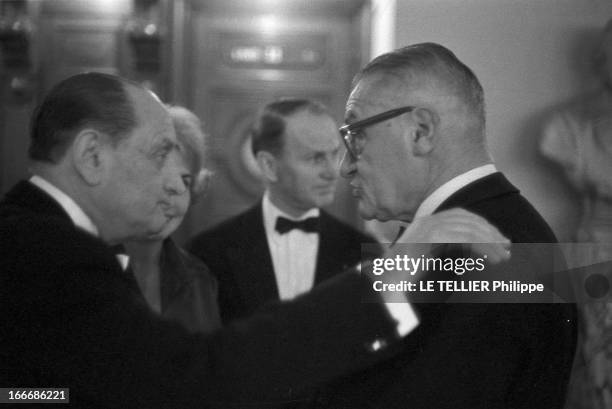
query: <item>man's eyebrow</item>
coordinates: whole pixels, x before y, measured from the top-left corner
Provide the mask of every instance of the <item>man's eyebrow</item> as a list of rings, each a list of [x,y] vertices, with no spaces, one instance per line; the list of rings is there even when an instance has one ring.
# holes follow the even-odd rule
[[[179,145],[177,141],[175,141],[168,137],[162,134],[158,134],[153,137],[153,141],[151,145],[150,152],[152,154],[165,150],[179,149]]]
[[[340,150],[340,146],[338,144],[338,146],[332,149],[320,150],[322,149],[310,149],[308,153],[306,153],[306,156],[313,157],[321,156],[325,156],[329,153],[335,153],[339,151]]]
[[[159,140],[159,144],[167,145],[168,144],[178,146],[178,141],[176,137],[172,137],[167,133],[169,132],[160,131],[154,136],[155,140]]]
[[[345,114],[345,118],[344,120],[345,124],[350,124],[350,123],[355,121],[356,117],[356,115],[352,109],[349,109]]]

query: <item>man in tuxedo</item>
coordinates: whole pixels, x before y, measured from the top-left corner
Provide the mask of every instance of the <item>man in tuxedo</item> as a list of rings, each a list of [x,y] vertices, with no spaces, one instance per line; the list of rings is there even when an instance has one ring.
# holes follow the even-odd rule
[[[308,99],[284,98],[267,104],[258,115],[252,130],[252,149],[261,171],[266,189],[262,199],[250,209],[195,237],[189,245],[189,251],[204,260],[217,277],[219,284],[219,299],[221,315],[225,322],[247,316],[267,302],[275,300],[290,300],[360,261],[362,243],[371,243],[375,240],[335,218],[321,208],[333,203],[339,172],[339,153],[341,146],[336,123],[324,106]]]
[[[134,238],[157,237],[173,219],[171,203],[187,189],[190,172],[179,158],[180,151],[169,115],[157,98],[139,85],[109,74],[89,73],[73,76],[54,86],[33,115],[30,150],[32,178],[13,187],[0,203],[0,308],[4,322],[0,329],[0,384],[4,387],[69,387],[72,407],[103,408],[207,407],[211,405],[243,407],[287,398],[293,390],[305,388],[376,361],[380,354],[374,350],[411,332],[419,324],[410,304],[360,303],[360,290],[366,279],[351,270],[295,301],[273,306],[253,317],[210,334],[192,334],[178,324],[161,319],[147,305],[134,280],[123,269],[109,246]],[[504,237],[481,218],[459,210],[427,219],[423,227],[456,215],[469,224],[464,235],[471,241],[501,242]],[[416,228],[408,234],[426,241],[432,238]],[[492,244],[502,259],[504,246]],[[451,237],[457,229],[447,229]]]
[[[346,124],[339,129],[348,151],[342,162],[341,174],[348,179],[359,204],[359,212],[365,219],[400,220],[414,224],[427,217],[453,207],[461,207],[484,217],[515,243],[556,243],[556,237],[541,216],[495,166],[486,148],[484,95],[482,87],[473,72],[449,50],[438,44],[424,43],[401,48],[378,57],[365,66],[356,77],[346,107]],[[337,408],[562,408],[574,354],[576,338],[576,318],[574,304],[432,304],[419,305],[423,325],[410,337],[404,340],[400,356],[332,385],[321,406]],[[534,260],[550,268],[551,261],[538,254],[532,254]]]

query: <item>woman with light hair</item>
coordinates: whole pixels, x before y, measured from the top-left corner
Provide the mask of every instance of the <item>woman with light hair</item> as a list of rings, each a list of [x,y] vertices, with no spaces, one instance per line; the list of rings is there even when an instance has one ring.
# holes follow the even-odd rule
[[[204,168],[206,143],[200,120],[195,114],[185,108],[177,106],[168,106],[167,108],[173,122],[179,146],[177,162],[185,171],[183,175],[184,190],[173,195],[168,214],[172,219],[163,232],[158,237],[145,240],[125,242],[124,246],[129,258],[129,266],[145,299],[151,308],[165,317],[177,321],[190,330],[208,332],[221,327],[217,302],[217,282],[204,263],[175,244],[170,235],[177,229],[194,199],[203,193],[206,188],[210,172]]]

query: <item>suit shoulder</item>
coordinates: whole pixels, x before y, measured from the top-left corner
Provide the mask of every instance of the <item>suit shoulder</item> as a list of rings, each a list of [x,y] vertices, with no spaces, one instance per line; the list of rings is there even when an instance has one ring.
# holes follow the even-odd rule
[[[249,222],[253,214],[253,208],[231,217],[219,223],[196,234],[189,242],[188,249],[190,249],[192,245],[201,245],[212,240],[213,241],[219,241],[226,237],[234,236],[237,229],[242,229],[245,224]]]
[[[243,236],[246,231],[253,230],[261,218],[257,216],[257,210],[262,208],[259,206],[254,206],[246,211],[230,218],[196,235],[188,241],[185,247],[189,252],[208,263],[212,270],[215,271],[214,260],[219,258],[222,251],[236,242],[237,238]]]
[[[0,216],[0,239],[5,245],[13,247],[22,246],[27,244],[33,246],[38,244],[43,245],[47,249],[53,249],[57,250],[61,249],[78,247],[80,249],[90,247],[104,247],[100,240],[85,232],[76,228],[73,224],[62,217],[56,216],[42,215],[31,212],[21,212]]]
[[[66,292],[70,288],[103,288],[112,272],[120,272],[119,264],[106,244],[99,239],[77,228],[68,220],[59,217],[29,214],[20,214],[0,219],[0,248],[3,254],[0,258],[0,270],[3,282],[11,288],[21,288],[16,294],[27,294],[38,297],[45,297],[48,301],[53,297],[68,297]],[[75,293],[69,296],[74,299],[82,296]],[[83,297],[87,296],[85,292],[81,292]],[[61,305],[50,301],[54,305]]]
[[[542,216],[528,200],[518,192],[514,192],[492,200],[482,202],[470,209],[481,215],[498,227],[503,234],[507,236],[514,242],[521,242],[525,243],[534,242],[539,242],[556,243],[557,239],[550,226]]]

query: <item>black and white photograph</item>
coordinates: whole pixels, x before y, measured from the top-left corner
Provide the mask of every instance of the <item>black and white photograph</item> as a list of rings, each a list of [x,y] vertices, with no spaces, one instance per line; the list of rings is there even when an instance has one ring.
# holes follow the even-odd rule
[[[0,408],[399,409],[612,409],[612,0],[0,0]]]

